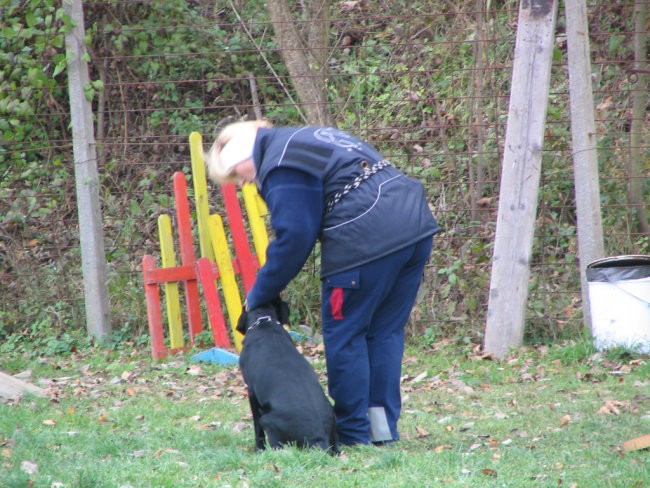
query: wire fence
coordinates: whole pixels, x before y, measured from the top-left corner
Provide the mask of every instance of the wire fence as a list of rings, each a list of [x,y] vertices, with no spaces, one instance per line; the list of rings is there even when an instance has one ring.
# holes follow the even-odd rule
[[[327,83],[330,111],[337,125],[373,142],[395,165],[424,182],[432,208],[442,225],[409,330],[434,337],[452,334],[481,339],[485,318],[518,8],[517,1],[471,2],[367,2],[362,0],[332,4],[327,52]],[[304,123],[291,78],[273,39],[274,27],[260,2],[137,2],[91,1],[84,3],[89,35],[91,78],[103,83],[93,94],[102,205],[114,329],[144,332],[147,320],[139,261],[145,253],[158,254],[156,219],[161,213],[173,214],[171,176],[176,170],[190,174],[188,134],[199,130],[208,143],[225,122],[261,113],[277,125]],[[65,92],[65,74],[55,74],[53,86],[31,114],[0,113],[14,134],[1,145],[0,262],[1,319],[6,330],[19,332],[46,326],[83,327],[84,319],[68,108],[56,94]],[[573,182],[564,12],[560,7],[543,156],[527,318],[529,340],[569,337],[581,329],[580,291]],[[606,254],[647,254],[649,237],[640,230],[629,195],[632,142],[634,93],[646,90],[634,59],[634,0],[614,2],[588,1],[591,52]],[[317,255],[313,256],[288,292],[300,320],[318,326]],[[649,195],[650,147],[649,115],[644,108],[641,127],[642,184],[646,203]],[[219,213],[222,205],[217,189],[213,187],[212,210]],[[43,56],[43,72],[52,71],[47,51]],[[300,30],[310,23],[305,20],[296,22]],[[30,128],[21,135],[15,125]],[[12,86],[19,95],[23,86]]]

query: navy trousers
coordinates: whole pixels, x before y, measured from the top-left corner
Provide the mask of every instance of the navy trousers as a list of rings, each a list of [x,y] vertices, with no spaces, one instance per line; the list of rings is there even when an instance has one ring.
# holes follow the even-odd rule
[[[322,285],[322,301],[323,333],[326,355],[329,393],[333,400],[340,443],[345,445],[368,444],[371,440],[368,412],[370,407],[383,407],[393,441],[399,439],[397,424],[401,411],[400,377],[404,345],[404,329],[415,301],[425,265],[430,255],[433,240],[429,237],[413,245],[360,267],[324,278]]]

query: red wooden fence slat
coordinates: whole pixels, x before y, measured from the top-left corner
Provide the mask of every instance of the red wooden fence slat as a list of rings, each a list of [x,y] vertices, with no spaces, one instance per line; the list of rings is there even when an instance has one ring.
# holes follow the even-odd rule
[[[221,188],[228,218],[228,222],[232,235],[235,252],[235,260],[243,282],[245,292],[247,293],[253,287],[256,277],[256,272],[259,267],[258,259],[252,254],[244,225],[244,221],[235,186],[232,184],[223,184]]]
[[[231,348],[231,343],[228,334],[217,287],[215,281],[218,276],[216,269],[211,261],[207,258],[200,258],[197,262],[197,273],[201,281],[207,310],[216,347]]]
[[[189,202],[187,194],[187,184],[185,174],[181,172],[176,172],[173,176],[173,183],[177,217],[181,261],[184,266],[195,266],[196,261],[193,246]],[[189,328],[190,342],[194,344],[194,337],[202,331],[200,299],[196,275],[193,280],[184,280]]]
[[[144,255],[142,262],[142,266],[145,284],[145,293],[148,316],[148,322],[151,339],[152,353],[153,360],[157,360],[163,358],[167,353],[164,343],[162,324],[161,303],[158,283],[148,281],[148,274],[156,268],[155,259],[152,255]]]
[[[151,269],[146,271],[144,276],[145,284],[159,284],[177,281],[196,280],[196,272],[193,266],[178,266],[180,267],[161,268]]]

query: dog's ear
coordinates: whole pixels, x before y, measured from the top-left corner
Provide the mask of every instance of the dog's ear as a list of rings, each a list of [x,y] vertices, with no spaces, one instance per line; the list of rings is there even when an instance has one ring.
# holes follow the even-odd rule
[[[245,308],[243,306],[242,311],[237,323],[236,330],[242,334],[243,335],[245,335],[248,327],[248,313]]]
[[[288,325],[290,318],[290,309],[288,304],[279,297],[278,297],[271,302],[276,312],[278,321],[283,325]]]

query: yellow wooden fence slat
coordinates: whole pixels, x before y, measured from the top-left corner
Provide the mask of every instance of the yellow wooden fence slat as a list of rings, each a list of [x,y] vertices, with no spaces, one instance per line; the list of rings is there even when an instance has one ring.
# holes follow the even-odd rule
[[[268,210],[265,203],[258,193],[254,183],[248,183],[242,186],[242,192],[245,206],[248,218],[252,237],[256,253],[260,266],[264,265],[266,261],[266,250],[269,243],[269,239],[265,223],[263,216],[267,214]]]
[[[172,349],[184,347],[184,341],[182,329],[178,282],[166,282],[163,287],[165,298],[168,320],[170,343]],[[162,264],[163,268],[175,267],[176,263],[172,233],[171,223],[171,219],[169,215],[163,214],[158,217],[158,226]]]
[[[242,308],[242,301],[232,262],[232,258],[226,236],[223,221],[220,215],[214,214],[208,220],[208,228],[222,287],[222,291],[236,348],[239,352],[242,347],[243,335],[236,331],[237,322],[241,314]]]
[[[196,215],[198,228],[199,242],[201,257],[206,257],[214,262],[214,255],[213,248],[210,243],[210,234],[208,230],[209,209],[207,189],[207,184],[203,148],[202,137],[199,132],[192,132],[189,138],[192,173],[196,211]]]

